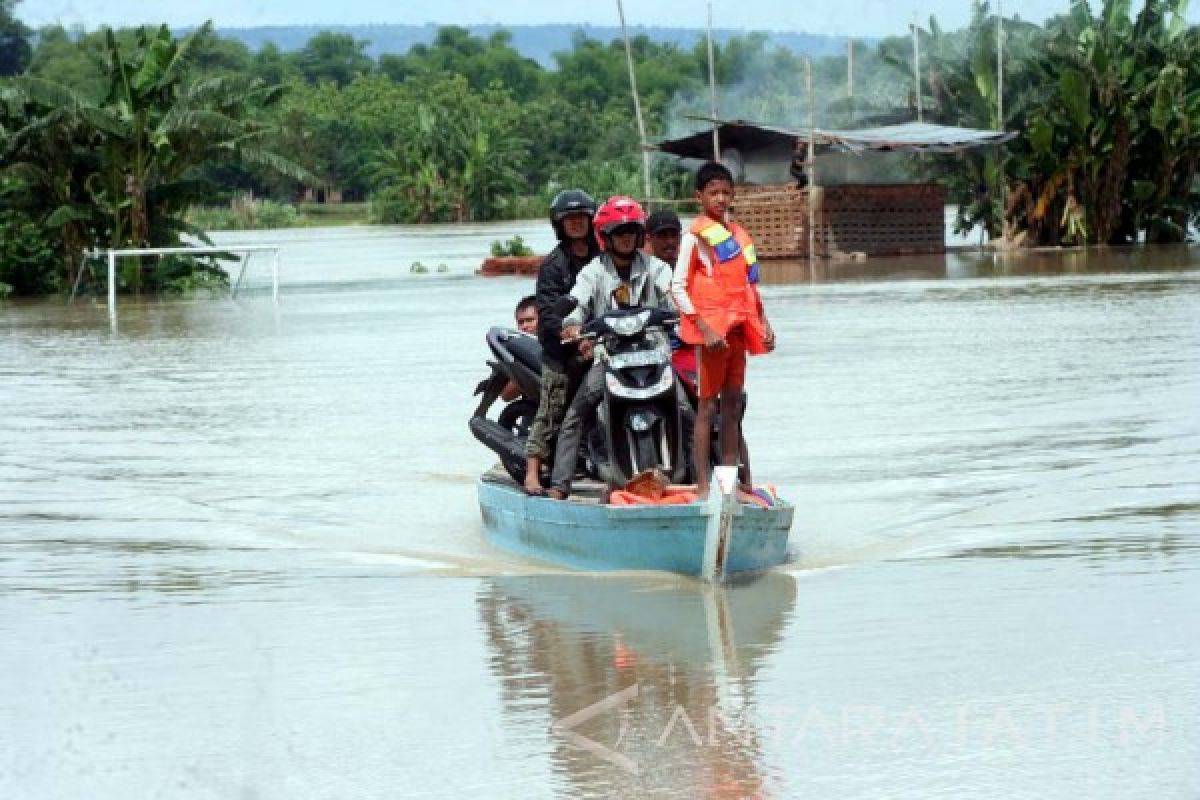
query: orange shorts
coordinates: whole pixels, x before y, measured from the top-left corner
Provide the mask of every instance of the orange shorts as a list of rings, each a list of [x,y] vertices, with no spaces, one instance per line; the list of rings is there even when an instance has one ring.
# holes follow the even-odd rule
[[[719,351],[699,345],[699,381],[698,394],[701,399],[713,398],[725,391],[741,392],[744,386],[747,361],[746,341],[743,327],[739,325],[732,329],[725,335],[726,347]]]

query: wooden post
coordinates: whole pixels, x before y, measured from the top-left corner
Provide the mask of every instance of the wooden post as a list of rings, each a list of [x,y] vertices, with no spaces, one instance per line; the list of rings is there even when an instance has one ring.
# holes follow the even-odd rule
[[[727,560],[734,518],[739,512],[736,498],[737,484],[737,466],[716,466],[713,471],[707,507],[708,521],[706,527],[705,547],[701,574],[709,581],[718,582],[725,580]]]
[[[637,87],[633,58],[623,10],[622,0],[617,0],[617,5],[624,41],[636,120],[638,126],[643,164],[644,182],[644,192],[646,199],[652,195],[650,167],[650,154],[647,148],[647,140]]]
[[[808,142],[807,165],[808,175],[807,198],[808,222],[808,259],[811,264],[815,258],[816,236],[815,226],[816,222],[815,206],[818,193],[817,186],[816,154],[815,145],[815,104],[812,85],[812,78],[811,59],[806,57],[805,65],[806,90],[808,106]]]
[[[713,128],[712,132],[713,146],[713,161],[720,161],[720,146],[718,124],[718,112],[716,96],[715,61],[712,28],[712,2],[708,0],[707,7],[707,40],[710,93],[710,108]]]
[[[108,311],[110,320],[110,324],[115,332],[116,326],[117,314],[116,303],[116,253],[112,250],[108,250],[108,282],[107,291]]]

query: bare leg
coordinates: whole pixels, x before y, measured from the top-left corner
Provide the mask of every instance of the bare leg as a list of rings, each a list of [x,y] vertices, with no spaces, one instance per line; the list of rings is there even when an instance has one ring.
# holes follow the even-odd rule
[[[739,429],[739,455],[741,466],[739,473],[739,480],[745,490],[750,491],[753,487],[753,483],[747,445],[744,437]]]
[[[720,405],[721,421],[720,441],[721,451],[721,464],[727,466],[736,465],[736,460],[740,435],[740,392],[736,393],[726,391],[722,393]]]
[[[699,398],[695,422],[693,444],[693,467],[697,485],[698,495],[702,498],[707,496],[709,485],[710,440],[712,435],[712,426],[717,404],[716,398]]]
[[[748,399],[744,389],[740,394],[739,439],[739,456],[741,467],[739,474],[739,479],[745,491],[752,491],[753,483],[748,448],[744,434],[744,420]]]
[[[733,466],[737,464],[736,457],[744,445],[744,440],[741,434],[740,422],[741,416],[742,394],[738,392],[723,392],[721,400],[721,423],[720,442],[722,453],[721,464],[727,466]],[[737,495],[739,501],[746,502],[748,498],[748,490],[739,485]]]
[[[524,483],[525,489],[530,492],[539,492],[543,488],[540,480],[541,458],[531,456],[526,458],[526,473]]]

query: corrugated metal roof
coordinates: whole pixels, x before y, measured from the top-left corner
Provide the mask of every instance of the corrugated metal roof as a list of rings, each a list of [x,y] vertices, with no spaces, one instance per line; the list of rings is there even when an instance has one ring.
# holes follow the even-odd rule
[[[817,143],[839,150],[852,152],[873,151],[893,151],[945,153],[1001,144],[1016,137],[1016,132],[983,130],[914,122],[863,129],[845,130],[813,129],[813,137]],[[790,143],[810,137],[808,129],[790,129],[731,120],[717,125],[722,147],[734,147],[744,150],[762,147],[781,140]],[[688,136],[659,142],[656,149],[683,157],[710,158],[712,151],[712,128]]]
[[[1016,132],[983,130],[914,122],[864,129],[838,131],[817,129],[814,133],[817,140],[841,149],[856,151],[864,150],[928,152],[956,152],[970,148],[997,145],[1011,140],[1017,136]]]

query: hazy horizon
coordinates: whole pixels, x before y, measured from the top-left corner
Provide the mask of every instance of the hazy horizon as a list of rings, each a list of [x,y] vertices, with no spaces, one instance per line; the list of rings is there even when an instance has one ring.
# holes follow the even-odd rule
[[[172,0],[150,3],[137,0],[23,0],[16,5],[16,16],[32,27],[55,24],[93,29],[107,24],[114,27],[164,22],[174,27],[193,26],[211,19],[218,29],[286,25],[435,24],[490,24],[508,26],[559,24],[606,26],[619,24],[616,2],[566,5],[555,0],[527,0],[498,5],[486,0],[464,0],[443,4],[388,3],[381,0],[350,0],[335,4],[306,0],[294,0],[286,4],[229,0],[211,0],[204,4]],[[807,8],[781,7],[777,0],[715,0],[712,5],[714,26],[728,29],[877,37],[904,33],[915,18],[924,26],[932,14],[942,27],[954,29],[963,26],[970,17],[971,0],[926,0],[922,3],[898,4],[881,0],[820,0]],[[706,23],[705,4],[692,0],[662,0],[652,4],[631,0],[624,5],[628,25],[703,28]],[[1068,0],[1012,0],[1003,6],[1005,13],[1038,23],[1069,8]],[[1200,8],[1193,6],[1186,15],[1191,22],[1200,22]]]

